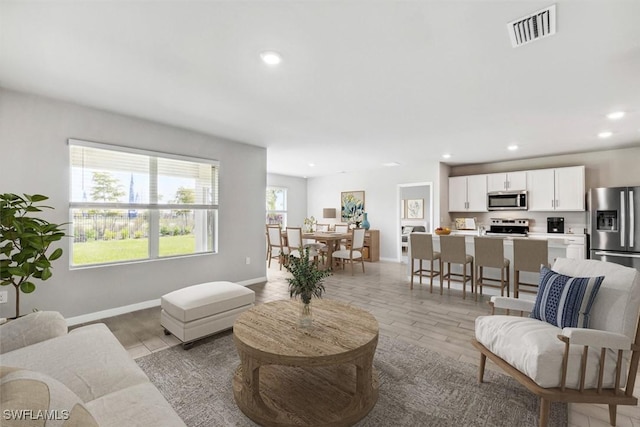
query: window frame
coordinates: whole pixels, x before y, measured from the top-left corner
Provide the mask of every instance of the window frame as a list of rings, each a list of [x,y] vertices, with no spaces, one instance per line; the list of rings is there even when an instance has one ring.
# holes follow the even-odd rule
[[[265,190],[265,207],[266,211],[265,216],[265,223],[269,225],[268,219],[269,215],[274,214],[283,214],[283,222],[280,226],[284,228],[287,226],[288,208],[288,188],[280,186],[267,186]],[[272,210],[268,209],[267,205],[266,194],[270,189],[280,190],[284,190],[284,210]]]
[[[218,254],[220,164],[219,160],[163,152],[69,138],[68,141],[70,165],[69,200],[69,229],[71,238],[69,248],[69,269],[75,269],[144,262],[193,256]],[[118,153],[142,155],[148,157],[149,163],[148,177],[149,181],[149,203],[113,202],[81,202],[73,201],[73,193],[74,185],[73,178],[72,147],[90,148],[111,151]],[[73,211],[78,209],[95,210],[148,210],[148,256],[144,258],[127,259],[123,260],[82,264],[73,264],[73,258],[75,240]],[[207,165],[212,165],[211,190],[210,203],[158,203],[158,159],[168,159]],[[172,255],[160,255],[160,213],[167,210],[173,211],[180,210],[198,210],[207,213],[211,210],[213,219],[210,225],[212,237],[210,250]]]

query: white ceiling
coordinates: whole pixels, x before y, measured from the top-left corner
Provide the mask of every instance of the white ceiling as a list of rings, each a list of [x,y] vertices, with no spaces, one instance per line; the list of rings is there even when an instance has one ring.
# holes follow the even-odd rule
[[[60,1],[0,0],[0,86],[39,94],[209,133],[268,148],[268,172],[307,177],[381,167],[382,163],[395,161],[407,166],[441,160],[442,153],[451,153],[450,164],[487,162],[640,144],[640,0],[557,1],[557,35],[515,49],[510,46],[506,23],[554,3],[550,1],[184,1]],[[274,49],[283,55],[282,65],[271,68],[260,61],[259,52]],[[604,117],[607,112],[626,109],[627,117],[615,123]],[[606,128],[616,133],[604,141],[595,135]],[[505,148],[514,142],[522,148],[512,154]]]

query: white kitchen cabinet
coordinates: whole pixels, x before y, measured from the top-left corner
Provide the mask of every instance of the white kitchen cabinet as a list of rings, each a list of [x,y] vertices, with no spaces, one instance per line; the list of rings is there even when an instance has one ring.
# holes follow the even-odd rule
[[[528,171],[527,176],[528,201],[529,211],[585,211],[585,170],[584,166],[536,170]]]
[[[585,211],[585,170],[584,166],[575,167],[559,168],[555,170],[555,189],[556,199],[555,210],[564,211]]]
[[[487,192],[487,184],[486,175],[470,175],[472,176],[449,177],[449,211],[454,212],[487,212],[486,202]]]
[[[527,189],[527,171],[521,171],[519,172],[497,173],[487,175],[487,184],[488,192],[515,191],[523,191]]]

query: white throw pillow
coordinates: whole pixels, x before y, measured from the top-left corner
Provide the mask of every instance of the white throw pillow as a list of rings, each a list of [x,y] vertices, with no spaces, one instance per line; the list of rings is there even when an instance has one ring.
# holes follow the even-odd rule
[[[98,424],[78,396],[59,381],[42,373],[14,367],[0,366],[0,415],[2,419],[1,426],[12,427],[31,425],[54,427],[98,427]]]

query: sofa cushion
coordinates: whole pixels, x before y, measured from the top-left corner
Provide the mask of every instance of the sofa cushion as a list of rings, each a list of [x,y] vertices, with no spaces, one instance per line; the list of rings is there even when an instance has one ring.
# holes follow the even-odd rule
[[[54,427],[69,427],[73,426],[92,427],[98,427],[98,424],[79,397],[60,382],[42,373],[24,369],[4,366],[0,366],[0,407],[2,414],[2,426],[13,427],[28,425]],[[11,413],[16,414],[12,418]]]
[[[95,324],[72,330],[69,334],[6,353],[1,356],[1,364],[20,367],[37,371],[48,375],[63,383],[85,402],[128,387],[147,382],[148,378],[104,324]]]
[[[540,275],[539,288],[533,310],[530,317],[547,322],[560,328],[569,327],[578,327],[589,328],[590,311],[604,277],[572,277],[558,273],[542,265]]]
[[[561,386],[561,371],[565,344],[557,338],[562,330],[546,322],[526,317],[494,315],[478,317],[475,322],[475,331],[476,339],[489,350],[526,375],[539,385],[546,388]],[[571,345],[568,364],[567,381],[566,385],[570,388],[579,388],[580,369],[583,346]],[[600,353],[600,349],[589,347],[585,387],[592,388],[597,387]],[[615,384],[615,370],[617,355],[614,350],[607,350],[603,383],[604,388],[611,387]],[[621,385],[626,382],[626,357],[623,361]]]
[[[0,326],[0,354],[43,341],[67,334],[67,324],[64,318],[60,313],[53,311],[37,311],[18,318]]]
[[[185,426],[185,424],[167,402],[159,391],[150,383],[143,383],[105,395],[86,404],[89,409],[101,427],[144,427],[150,426],[157,427],[176,427]]]

